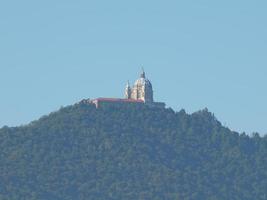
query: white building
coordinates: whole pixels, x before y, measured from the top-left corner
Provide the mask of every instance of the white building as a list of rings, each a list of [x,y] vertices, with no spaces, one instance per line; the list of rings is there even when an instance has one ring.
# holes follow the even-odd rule
[[[165,103],[158,102],[154,102],[153,95],[153,88],[151,83],[146,77],[144,70],[143,69],[139,79],[136,80],[132,88],[129,83],[128,81],[125,91],[125,97],[124,99],[118,98],[99,98],[91,100],[84,100],[87,102],[92,103],[96,105],[96,107],[99,107],[103,105],[112,105],[133,104],[143,104],[154,107],[165,108]]]

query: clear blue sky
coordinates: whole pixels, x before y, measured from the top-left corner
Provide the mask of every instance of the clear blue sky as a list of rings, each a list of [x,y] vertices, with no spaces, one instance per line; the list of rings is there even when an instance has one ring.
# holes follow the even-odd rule
[[[267,1],[229,0],[220,1],[208,0],[169,1],[143,0],[128,1],[54,0],[39,1],[33,0],[9,0],[0,2],[0,127],[4,125],[15,126],[27,123],[53,111],[57,110],[61,106],[70,105],[84,98],[105,97],[122,97],[127,78],[132,83],[138,76],[142,65],[145,69],[154,86],[156,100],[165,102],[176,111],[183,108],[190,113],[206,107],[217,116],[219,120],[233,130],[250,132],[257,131],[262,134],[267,133],[267,22]]]

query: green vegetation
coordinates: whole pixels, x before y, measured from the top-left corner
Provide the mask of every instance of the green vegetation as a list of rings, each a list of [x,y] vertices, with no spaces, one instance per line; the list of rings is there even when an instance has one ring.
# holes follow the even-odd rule
[[[220,124],[212,114],[205,110],[189,115],[183,110],[177,113],[170,109],[161,109],[151,108],[141,105],[131,105],[119,108],[110,106],[97,109],[93,106],[81,103],[64,108],[26,126],[13,128],[3,127],[0,131],[0,199],[9,200],[167,200],[267,200],[267,137],[260,137],[257,133],[251,137],[231,131]]]

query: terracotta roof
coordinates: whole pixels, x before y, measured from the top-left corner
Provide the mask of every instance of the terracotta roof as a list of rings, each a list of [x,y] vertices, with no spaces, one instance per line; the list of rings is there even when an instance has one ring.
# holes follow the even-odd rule
[[[93,101],[112,102],[127,102],[140,103],[144,103],[144,102],[143,100],[129,99],[112,98],[98,98],[93,100],[91,101]]]

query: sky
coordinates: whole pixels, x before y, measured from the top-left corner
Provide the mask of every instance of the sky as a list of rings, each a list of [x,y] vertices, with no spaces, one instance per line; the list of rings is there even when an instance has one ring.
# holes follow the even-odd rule
[[[10,0],[0,2],[0,126],[19,126],[30,122],[59,109],[62,106],[71,105],[85,98],[108,97],[123,97],[124,89],[128,79],[132,85],[139,76],[142,66],[145,69],[147,76],[152,82],[156,100],[166,102],[167,106],[177,111],[184,109],[189,113],[194,112],[207,107],[224,125],[235,131],[251,133],[256,132],[267,134],[267,95],[266,91],[267,81],[267,1],[229,0],[220,1],[208,0],[189,0],[185,1],[173,0],[142,0],[128,1],[56,0],[37,1],[33,0]]]

